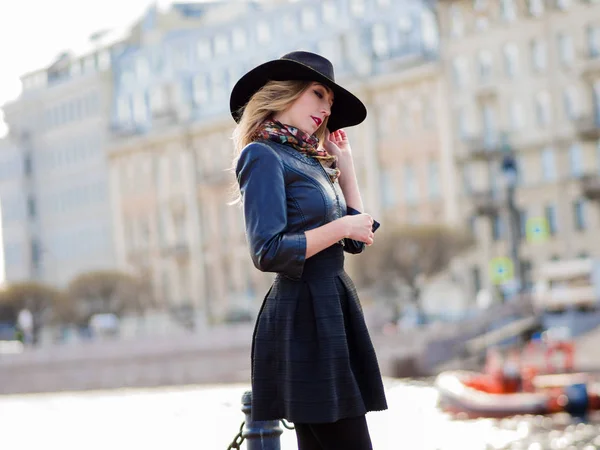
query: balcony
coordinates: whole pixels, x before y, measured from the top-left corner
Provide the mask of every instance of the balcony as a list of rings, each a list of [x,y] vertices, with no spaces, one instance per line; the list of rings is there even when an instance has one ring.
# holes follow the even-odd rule
[[[600,175],[593,174],[589,174],[581,177],[580,182],[581,189],[583,196],[590,200],[600,200]]]
[[[475,87],[474,92],[475,96],[478,101],[483,102],[497,97],[498,92],[497,83],[492,77],[487,77],[485,81],[481,82],[480,84]]]
[[[581,75],[585,78],[594,78],[600,76],[600,49],[598,50],[592,50],[587,54],[585,59],[582,62]]]
[[[586,140],[595,140],[600,139],[600,115],[596,114],[585,116],[580,118],[575,121],[575,127],[577,132],[581,139]]]
[[[482,191],[478,192],[474,192],[470,197],[473,208],[473,213],[479,216],[485,216],[492,217],[497,215],[501,207],[501,202],[495,195],[492,191]]]
[[[463,140],[463,144],[460,153],[459,158],[464,161],[482,161],[499,160],[503,154],[505,145],[502,139],[488,135],[483,135]]]
[[[163,245],[161,253],[163,257],[173,257],[179,261],[183,261],[188,259],[190,255],[190,251],[189,244],[184,242],[175,243],[167,244]]]

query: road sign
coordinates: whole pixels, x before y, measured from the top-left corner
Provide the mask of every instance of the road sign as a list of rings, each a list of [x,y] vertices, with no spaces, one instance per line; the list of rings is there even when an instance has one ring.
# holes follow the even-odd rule
[[[490,278],[493,284],[503,284],[513,279],[514,271],[513,263],[511,259],[506,257],[495,257],[490,262]]]
[[[549,229],[548,222],[545,217],[532,217],[527,220],[526,225],[526,237],[528,242],[534,243],[543,242],[547,240],[549,236]]]

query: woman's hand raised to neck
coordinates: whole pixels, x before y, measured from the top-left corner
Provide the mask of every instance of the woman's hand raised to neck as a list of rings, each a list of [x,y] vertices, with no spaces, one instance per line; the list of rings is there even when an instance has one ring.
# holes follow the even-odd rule
[[[348,137],[344,130],[339,130],[333,133],[326,131],[325,139],[323,145],[324,148],[328,153],[337,157],[337,166],[341,173],[338,181],[343,192],[347,205],[359,211],[364,211],[364,208],[358,185],[353,161],[352,152]]]

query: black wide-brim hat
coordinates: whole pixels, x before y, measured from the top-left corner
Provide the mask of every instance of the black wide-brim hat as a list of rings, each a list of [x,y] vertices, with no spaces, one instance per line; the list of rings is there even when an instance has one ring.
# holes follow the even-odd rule
[[[335,96],[327,127],[332,132],[345,127],[356,125],[365,120],[367,113],[365,105],[353,94],[336,83],[333,66],[329,60],[319,55],[303,51],[296,51],[285,55],[278,59],[261,64],[241,77],[233,88],[230,98],[230,111],[235,121],[239,122],[244,108],[254,94],[270,81],[302,80],[320,83],[330,88]]]

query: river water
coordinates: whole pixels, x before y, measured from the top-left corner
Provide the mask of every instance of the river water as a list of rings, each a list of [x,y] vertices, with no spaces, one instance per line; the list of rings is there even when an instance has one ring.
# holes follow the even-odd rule
[[[212,385],[149,389],[130,389],[74,393],[16,395],[0,397],[0,448],[24,450],[58,449],[65,450],[139,450],[225,450],[237,432],[243,419],[240,404],[242,393],[248,389],[248,385]],[[575,423],[566,415],[551,417],[521,417],[498,420],[483,419],[467,421],[454,420],[436,408],[437,394],[429,383],[385,379],[390,410],[367,414],[375,450],[420,449],[461,450],[525,449],[530,450],[561,449],[600,449],[600,417],[592,417],[590,423]],[[294,431],[284,430],[281,440],[281,450],[292,450],[296,448]]]

